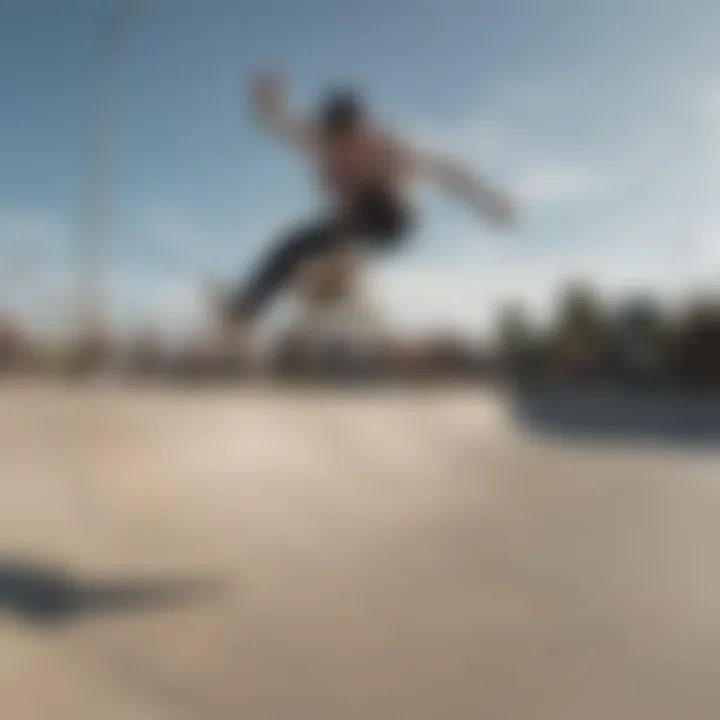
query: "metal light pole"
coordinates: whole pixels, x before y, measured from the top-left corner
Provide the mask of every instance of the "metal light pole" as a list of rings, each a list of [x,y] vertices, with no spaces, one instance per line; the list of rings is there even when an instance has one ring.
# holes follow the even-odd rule
[[[111,214],[114,189],[113,185],[119,138],[118,126],[122,63],[125,58],[133,31],[152,4],[152,0],[123,0],[115,14],[99,34],[95,105],[93,109],[87,176],[87,188],[78,230],[78,280],[77,293],[79,330],[82,336],[104,320],[104,293],[111,228]]]

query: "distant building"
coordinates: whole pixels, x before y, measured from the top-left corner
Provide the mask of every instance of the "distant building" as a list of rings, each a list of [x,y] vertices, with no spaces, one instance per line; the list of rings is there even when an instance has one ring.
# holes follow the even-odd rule
[[[127,357],[127,366],[131,372],[141,375],[153,375],[166,371],[168,362],[167,353],[155,333],[147,331],[138,334],[131,340]]]
[[[0,370],[6,371],[24,369],[28,364],[32,355],[29,339],[19,323],[9,316],[0,316]]]
[[[117,358],[118,353],[111,334],[104,324],[98,321],[88,323],[74,345],[71,364],[74,373],[82,375],[95,373],[106,370]]]

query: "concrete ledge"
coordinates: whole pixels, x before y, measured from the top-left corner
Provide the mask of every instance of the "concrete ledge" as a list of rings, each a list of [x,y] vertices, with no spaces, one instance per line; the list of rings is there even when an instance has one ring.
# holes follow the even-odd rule
[[[634,393],[608,388],[577,388],[521,387],[511,392],[511,406],[514,417],[525,427],[537,432],[576,438],[610,440],[712,445],[720,445],[720,394],[693,396],[671,393]]]

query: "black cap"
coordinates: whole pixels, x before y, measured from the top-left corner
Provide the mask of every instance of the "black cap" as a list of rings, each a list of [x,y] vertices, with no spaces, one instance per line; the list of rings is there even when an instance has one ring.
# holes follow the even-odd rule
[[[358,94],[352,89],[334,89],[327,93],[321,102],[319,114],[319,122],[322,129],[325,133],[332,135],[342,134],[353,128],[364,115],[364,105]]]

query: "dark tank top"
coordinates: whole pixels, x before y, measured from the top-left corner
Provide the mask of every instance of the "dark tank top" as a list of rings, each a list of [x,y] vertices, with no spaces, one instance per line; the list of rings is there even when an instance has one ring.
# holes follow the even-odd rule
[[[391,246],[405,234],[411,225],[412,214],[406,202],[397,195],[396,191],[384,184],[376,181],[367,181],[357,194],[354,201],[347,210],[344,219],[350,231],[362,235],[367,240],[381,246]]]
[[[361,156],[361,162],[349,165],[339,162],[333,156],[321,163],[320,170],[323,184],[331,193],[342,197],[340,219],[349,231],[363,236],[365,240],[381,246],[390,246],[405,233],[411,223],[411,212],[408,204],[393,182],[397,175],[396,159],[391,144],[378,144],[367,159]]]

